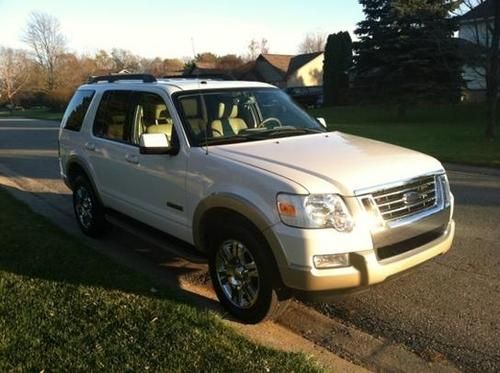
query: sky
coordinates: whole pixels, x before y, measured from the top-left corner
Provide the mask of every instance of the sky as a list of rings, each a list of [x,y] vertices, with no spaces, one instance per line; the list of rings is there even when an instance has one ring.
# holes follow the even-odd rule
[[[331,33],[345,30],[353,33],[357,23],[363,19],[362,9],[357,0],[229,0],[133,0],[82,0],[0,0],[0,47],[26,48],[21,39],[31,11],[38,11],[50,14],[60,21],[62,34],[66,37],[69,50],[81,54],[93,54],[100,49],[124,48],[144,57],[178,58],[192,57],[194,53],[209,51],[218,55],[231,54],[246,54],[251,40],[265,38],[269,41],[270,53],[285,54],[294,54],[298,52],[298,46],[307,33]]]

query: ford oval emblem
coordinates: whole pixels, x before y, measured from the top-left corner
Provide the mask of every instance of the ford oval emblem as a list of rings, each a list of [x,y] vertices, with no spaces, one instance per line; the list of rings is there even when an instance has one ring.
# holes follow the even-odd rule
[[[404,204],[407,205],[411,205],[416,203],[420,200],[420,196],[418,192],[414,191],[409,191],[411,192],[404,193],[402,199]]]

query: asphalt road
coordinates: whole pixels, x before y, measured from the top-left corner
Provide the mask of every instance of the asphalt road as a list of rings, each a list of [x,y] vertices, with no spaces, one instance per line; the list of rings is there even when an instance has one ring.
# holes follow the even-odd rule
[[[455,242],[450,252],[423,265],[402,277],[376,287],[365,293],[332,303],[314,306],[329,316],[368,332],[405,345],[430,361],[449,360],[458,367],[467,371],[500,371],[500,172],[486,173],[466,169],[459,171],[449,170],[448,172],[456,202],[455,217],[457,226]],[[21,176],[36,179],[57,194],[68,194],[68,190],[59,178],[57,151],[57,123],[53,122],[19,119],[0,119],[0,163],[13,170]]]

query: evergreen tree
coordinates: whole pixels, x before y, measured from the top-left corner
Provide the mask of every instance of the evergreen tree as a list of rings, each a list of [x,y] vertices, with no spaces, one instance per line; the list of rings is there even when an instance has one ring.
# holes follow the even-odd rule
[[[461,63],[453,34],[457,27],[456,22],[449,14],[459,6],[459,1],[453,0],[360,0],[367,18],[359,23],[356,32],[360,40],[354,45],[357,53],[355,87],[359,97],[367,101],[376,101],[392,104],[399,104],[403,108],[410,103],[426,101],[431,102],[451,102],[459,99],[462,86]]]
[[[338,33],[329,35],[327,41],[325,49],[324,70],[323,85],[325,105],[330,106],[348,104],[349,84],[348,71],[351,67],[353,61],[352,42],[351,38],[348,32],[340,32]]]

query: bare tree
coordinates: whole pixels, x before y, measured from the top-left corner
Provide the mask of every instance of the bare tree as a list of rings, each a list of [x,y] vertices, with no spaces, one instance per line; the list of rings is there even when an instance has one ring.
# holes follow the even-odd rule
[[[15,106],[16,97],[25,87],[29,81],[31,76],[30,73],[32,71],[31,67],[31,63],[25,51],[1,47],[0,50],[0,93],[6,97],[10,104],[11,108]]]
[[[477,16],[462,22],[463,34],[470,41],[477,45],[471,56],[468,56],[468,67],[471,68],[476,76],[484,79],[486,86],[486,91],[488,106],[488,120],[486,128],[486,137],[491,138],[496,137],[497,108],[500,77],[500,55],[499,51],[500,45],[500,2],[496,0],[463,0],[463,4],[462,9],[464,13],[480,6],[487,10],[484,12],[477,12]]]
[[[134,72],[139,70],[140,64],[140,57],[135,55],[131,52],[127,50],[118,48],[113,48],[111,52],[111,57],[113,61],[114,67],[115,72],[119,72],[125,70]]]
[[[299,53],[311,53],[324,51],[326,42],[327,35],[324,33],[317,32],[319,33],[309,33],[305,36],[303,41],[299,44]]]
[[[262,37],[260,41],[254,38],[250,41],[250,42],[248,46],[248,53],[246,57],[246,60],[251,61],[251,60],[255,60],[260,54],[265,54],[269,53],[269,43],[267,39]]]
[[[39,65],[46,71],[47,77],[47,87],[49,91],[55,87],[56,77],[56,69],[59,56],[63,54],[65,49],[66,41],[60,30],[60,24],[57,18],[45,13],[36,12],[32,12],[22,39],[32,50]]]

